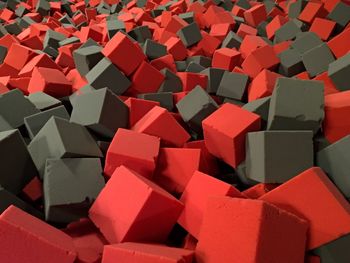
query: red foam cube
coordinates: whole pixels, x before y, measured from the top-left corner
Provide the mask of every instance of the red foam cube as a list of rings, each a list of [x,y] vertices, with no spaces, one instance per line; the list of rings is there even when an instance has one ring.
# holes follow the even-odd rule
[[[256,27],[262,22],[266,20],[267,17],[266,8],[264,4],[258,4],[260,5],[256,5],[249,9],[244,12],[244,16],[245,20],[246,23],[251,26]]]
[[[202,122],[204,134],[205,143],[210,153],[223,160],[228,164],[235,168],[245,159],[245,140],[247,132],[257,131],[260,129],[261,121],[259,116],[243,109],[233,104],[225,103],[217,110],[209,116]]]
[[[194,252],[190,250],[180,248],[168,247],[163,245],[135,243],[129,242],[125,243],[105,246],[103,254],[103,258],[102,263],[128,262],[147,263],[192,263],[194,256]]]
[[[224,197],[212,197],[208,201],[196,250],[196,259],[198,263],[237,262],[265,262],[304,263],[304,258],[307,226],[307,222],[292,214],[260,200],[254,200]]]
[[[245,196],[251,199],[258,199],[258,198],[272,190],[278,186],[278,184],[273,184],[259,183],[249,188],[242,192]]]
[[[309,31],[316,33],[322,40],[327,41],[332,33],[336,25],[336,22],[329,20],[321,18],[316,17],[313,22],[311,26]]]
[[[27,263],[74,263],[76,256],[76,251],[72,239],[67,235],[61,231],[30,215],[15,206],[9,206],[0,216],[0,256],[1,262],[12,263],[26,262]]]
[[[266,69],[264,69],[252,80],[248,88],[248,102],[253,101],[260,98],[266,97],[272,95],[273,90],[277,79],[282,76],[282,75]]]
[[[178,200],[161,188],[149,180],[124,166],[120,166],[115,170],[114,174],[100,193],[89,211],[89,217],[100,230],[103,235],[110,243],[131,242],[164,242],[177,220],[184,206]]]
[[[190,139],[190,135],[187,132],[176,120],[167,110],[159,106],[155,106],[136,123],[132,128],[132,130],[143,133],[159,137],[161,138],[163,145],[181,147]]]
[[[40,67],[36,67],[33,71],[31,79],[28,86],[28,93],[34,93],[39,91],[44,92],[52,96],[57,97],[62,97],[70,95],[72,91],[72,86],[70,81],[68,81],[64,74],[60,71],[56,69]]]
[[[187,50],[183,43],[179,38],[175,37],[170,37],[164,44],[167,48],[168,53],[172,55],[174,58],[174,60],[179,61],[184,60],[187,56]]]
[[[232,71],[235,67],[240,65],[241,57],[241,55],[239,51],[238,51],[234,48],[220,48],[222,49],[217,49],[214,53],[212,61],[212,67],[217,68],[226,69],[224,70]]]
[[[187,185],[180,199],[180,200],[184,205],[184,209],[181,215],[178,220],[178,223],[185,229],[194,237],[198,239],[202,223],[203,218],[203,214],[206,208],[207,201],[210,196],[227,196],[240,198],[244,197],[235,187],[229,184],[219,180],[209,175],[202,173],[196,170]]]
[[[152,177],[155,168],[160,146],[160,138],[125,129],[119,128],[116,133],[107,151],[105,167],[104,168],[104,173],[108,176],[112,176],[115,169],[121,165],[131,168],[140,174],[148,178]]]
[[[141,63],[146,57],[140,48],[135,45],[125,34],[119,32],[114,35],[112,39],[108,41],[102,52],[105,56],[109,58],[113,63],[127,75],[129,75],[134,72]]]
[[[309,223],[307,249],[313,249],[339,238],[342,236],[350,233],[350,205],[344,197],[321,169],[316,166],[307,170],[259,198],[259,199],[273,204],[293,213],[302,218],[306,219]]]
[[[169,192],[177,195],[182,193],[193,175],[195,171],[199,169],[200,161],[200,149],[171,148],[161,148],[159,155],[156,171],[154,175],[154,181]]]
[[[155,101],[146,100],[134,98],[131,97],[124,101],[124,102],[129,108],[129,126],[131,127],[138,121],[148,112],[155,106],[160,106],[160,103]]]
[[[190,91],[194,89],[195,87],[199,85],[200,86],[204,89],[206,89],[208,80],[208,76],[207,75],[189,72],[178,72],[177,75],[181,80],[183,88],[183,91]]]

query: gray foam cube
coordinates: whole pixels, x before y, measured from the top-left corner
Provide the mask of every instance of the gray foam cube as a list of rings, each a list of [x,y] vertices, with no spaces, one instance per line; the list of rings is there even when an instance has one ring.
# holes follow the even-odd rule
[[[310,77],[314,77],[328,70],[328,67],[330,63],[334,62],[334,57],[330,49],[326,43],[324,43],[306,52],[302,55],[302,59],[306,69],[310,76]]]
[[[118,128],[127,128],[129,121],[129,108],[114,94],[106,88],[84,93],[76,97],[73,105],[73,109],[70,120],[71,122],[80,124],[90,129],[99,135],[109,138],[113,137]]]
[[[295,50],[293,49],[287,49],[279,54],[278,56],[280,60],[280,63],[278,72],[283,75],[287,77],[291,77],[305,71],[305,68],[302,59],[301,55]]]
[[[24,124],[24,118],[34,114],[40,112],[35,106],[35,105],[26,98],[25,97],[22,92],[17,89],[15,89],[1,95],[0,96],[0,114],[5,121],[13,128],[18,128]]]
[[[61,47],[63,46],[72,44],[76,43],[80,43],[80,39],[76,37],[69,37],[71,38],[67,38],[59,42],[59,46]]]
[[[278,78],[271,98],[269,112],[267,129],[272,130],[313,130],[315,134],[321,126],[324,116],[324,86],[323,82],[311,80],[304,80],[284,78]]]
[[[17,130],[7,130],[9,131],[0,132],[0,164],[1,170],[0,181],[0,185],[7,190],[14,194],[18,194],[34,177],[38,175],[38,172],[31,157],[29,153],[26,145],[19,131]]]
[[[127,34],[139,43],[146,43],[144,42],[148,39],[152,39],[152,34],[148,26],[139,26],[128,32],[129,33]]]
[[[192,46],[197,43],[202,39],[202,36],[199,28],[197,24],[198,23],[192,23],[184,27],[177,32],[177,34],[186,47],[188,47]]]
[[[34,104],[36,108],[40,110],[44,110],[48,109],[61,105],[62,103],[61,101],[43,92],[36,92],[28,95],[27,99],[33,104]]]
[[[37,3],[35,10],[38,13],[43,16],[45,16],[49,14],[50,9],[50,5],[49,1],[45,0],[39,0]]]
[[[267,123],[269,110],[270,102],[271,96],[262,98],[249,102],[242,106],[242,108],[254,113],[258,114],[261,117],[262,121],[263,127],[265,127]]]
[[[328,73],[328,75],[331,79],[334,84],[337,88],[338,90],[342,91],[349,90],[350,88],[349,78],[350,74],[350,53],[349,53],[329,64]]]
[[[200,72],[200,73],[205,75],[208,76],[207,91],[208,93],[212,94],[216,94],[217,91],[223,76],[225,72],[225,70],[218,68],[207,68]]]
[[[153,93],[139,94],[138,97],[145,100],[149,100],[159,102],[161,107],[165,108],[169,111],[172,111],[174,107],[173,99],[173,95],[172,92],[160,92],[158,93]]]
[[[2,64],[7,54],[8,50],[5,46],[0,46],[0,64]]]
[[[187,67],[185,71],[187,72],[198,73],[199,73],[205,69],[204,67],[199,64],[194,62],[190,62]]]
[[[34,138],[35,136],[50,118],[53,116],[59,117],[63,119],[69,120],[70,117],[65,107],[62,105],[36,114],[29,116],[24,119],[24,122],[30,138]]]
[[[303,0],[297,0],[296,2],[290,3],[288,10],[288,17],[292,19],[297,18],[299,18],[298,17],[306,5],[307,3],[307,1]]]
[[[182,118],[195,132],[200,133],[202,132],[202,121],[212,113],[219,108],[217,104],[204,89],[197,85],[196,87],[177,103],[176,106]]]
[[[99,89],[107,87],[116,94],[120,95],[128,89],[131,84],[130,80],[107,58],[104,58],[99,62],[86,74],[86,78],[91,86],[96,89]]]
[[[298,34],[295,40],[292,44],[291,42],[291,48],[296,51],[302,55],[312,49],[322,44],[323,44],[323,42],[317,34],[313,32],[303,32],[299,34]]]
[[[246,144],[246,172],[249,179],[264,183],[284,183],[305,170],[313,166],[313,143],[312,138],[314,134],[310,131],[263,131],[248,133]]]
[[[218,88],[216,95],[231,99],[242,100],[243,97],[245,93],[248,83],[249,79],[248,75],[232,72],[226,71],[223,75]]]
[[[239,49],[242,42],[242,38],[232,31],[230,31],[226,36],[221,45],[221,48],[234,48]]]
[[[195,55],[197,56],[191,56],[186,59],[186,61],[189,65],[192,62],[196,63],[200,65],[205,68],[211,67],[212,61],[212,59],[211,58],[199,55]]]
[[[80,75],[84,76],[99,62],[104,58],[103,54],[101,53],[102,49],[102,47],[98,46],[90,46],[86,47],[77,49],[73,52],[73,57],[76,67],[76,68],[80,74]]]
[[[168,69],[166,68],[165,68],[160,71],[165,77],[165,78],[163,82],[160,86],[158,92],[181,92],[183,89],[183,85],[181,79],[174,73]]]
[[[69,121],[56,117],[51,117],[33,139],[28,146],[28,149],[37,168],[41,177],[43,176],[45,168],[46,159],[59,158],[95,157],[102,157],[102,153],[93,138],[84,126],[74,123],[70,123]]]
[[[167,54],[167,50],[166,46],[154,41],[150,39],[147,39],[143,47],[143,51],[146,56],[150,59],[156,59],[160,57],[164,56]]]
[[[48,159],[46,162],[43,184],[45,215],[46,220],[50,222],[61,223],[69,223],[71,222],[87,216],[88,210],[104,186],[104,179],[102,175],[102,169],[100,160],[97,158],[69,158],[65,159]]]
[[[317,248],[312,251],[313,254],[319,256],[321,260],[321,263],[346,263],[350,262],[350,255],[349,251],[350,243],[350,234],[347,234],[333,241],[321,246]]]
[[[109,39],[110,39],[118,32],[122,30],[125,30],[125,25],[123,21],[116,19],[109,19],[111,20],[107,20],[107,30]]]
[[[339,27],[342,28],[343,28],[349,23],[350,19],[350,5],[347,4],[342,2],[338,2],[328,15],[327,18],[336,22]]]
[[[348,198],[350,198],[350,178],[349,174],[350,164],[350,157],[349,153],[350,145],[350,135],[346,136],[341,139],[319,151],[316,156],[316,161],[317,165],[323,169],[327,173],[330,178],[336,185],[343,194]]]
[[[294,39],[297,35],[297,34],[302,32],[300,27],[294,20],[290,20],[278,29],[276,30],[275,35],[274,41],[275,43],[279,43],[285,41]]]
[[[50,29],[46,32],[43,42],[43,48],[50,47],[54,49],[58,49],[59,47],[59,42],[65,40],[66,38],[66,36],[62,34],[57,32]]]

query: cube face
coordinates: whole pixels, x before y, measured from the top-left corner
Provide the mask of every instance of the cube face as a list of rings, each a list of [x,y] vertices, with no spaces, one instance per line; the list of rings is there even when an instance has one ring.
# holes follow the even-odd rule
[[[202,36],[199,28],[197,24],[198,23],[192,23],[189,25],[184,27],[177,32],[177,34],[186,47],[189,47],[199,42],[202,38]]]
[[[318,166],[322,168],[328,175],[338,188],[345,196],[346,198],[350,198],[350,180],[348,175],[349,163],[349,159],[347,152],[350,146],[350,136],[347,136],[323,149],[317,153],[317,158],[316,162]]]
[[[227,196],[240,198],[241,197],[243,198],[239,191],[232,186],[206,174],[202,173],[198,171],[195,171],[181,196],[180,200],[184,205],[184,210],[179,218],[178,223],[183,227],[193,236],[198,239],[203,218],[203,214],[206,208],[207,201],[210,196]]]
[[[115,135],[109,148],[107,152],[106,163],[104,171],[107,176],[112,176],[113,172],[118,166],[123,165],[130,168],[134,170],[140,174],[148,178],[152,177],[154,170],[156,166],[156,162],[159,153],[160,139],[156,137],[128,130],[123,129],[119,129]]]
[[[222,78],[217,91],[216,94],[223,97],[232,99],[241,100],[242,100],[244,94],[248,83],[249,78],[248,75],[238,73],[230,72],[225,72]]]
[[[243,161],[245,153],[245,136],[247,132],[259,130],[260,128],[260,117],[255,114],[228,103],[226,103],[203,121],[203,127],[205,143],[210,153],[223,160],[230,165],[236,168],[240,162]],[[232,125],[232,123],[236,123],[238,125]]]
[[[188,123],[191,128],[197,132],[201,133],[202,129],[202,121],[217,109],[218,107],[217,103],[207,94],[205,90],[199,86],[198,86],[190,92],[181,100],[176,104],[177,109],[178,109],[180,114],[184,121]]]
[[[253,200],[224,197],[212,197],[208,202],[206,210],[204,214],[203,225],[199,237],[199,241],[196,249],[197,253],[197,262],[202,263],[218,262],[218,260],[228,262],[233,262],[238,259],[242,262],[277,262],[302,263],[304,259],[307,223],[297,217],[264,202]],[[273,238],[279,236],[281,237],[287,234],[289,238],[282,243],[280,239]],[[235,235],[227,235],[228,232],[234,231]],[[292,249],[291,244],[297,245]],[[278,246],[279,250],[274,249]]]
[[[80,124],[85,126],[96,132],[96,133],[109,138],[113,137],[118,128],[127,128],[129,123],[129,109],[116,95],[106,88],[101,89],[77,96],[73,108],[70,120],[72,122]],[[117,116],[115,117],[110,116],[110,112],[114,112]]]
[[[38,172],[31,157],[29,153],[26,145],[19,131],[17,130],[10,130],[8,131],[0,132],[0,146],[1,150],[0,152],[2,157],[0,161],[2,171],[1,169],[0,185],[7,190],[15,194],[20,193],[27,183],[29,183],[31,179],[38,175]]]
[[[338,263],[345,263],[350,261],[350,256],[348,252],[348,248],[350,243],[350,235],[348,234],[318,248],[312,251],[315,254],[320,257],[321,261],[321,262]]]
[[[55,117],[50,117],[52,118],[48,121],[34,138],[28,146],[29,151],[38,170],[41,177],[43,176],[46,159],[55,158],[84,157],[102,157],[102,154],[96,143],[86,129],[86,128],[78,124],[70,123],[66,120]]]
[[[280,186],[260,197],[259,199],[275,205],[305,219],[309,222],[307,249],[313,249],[332,241],[346,234],[350,233],[350,205],[320,168],[316,167],[307,170]],[[312,188],[308,187],[312,184]]]
[[[182,204],[164,190],[145,178],[123,166],[119,166],[115,171],[114,174],[108,182],[94,203],[89,212],[89,217],[104,235],[109,242],[115,243],[131,241],[156,242],[163,242],[166,238],[181,212],[182,208]],[[124,200],[129,200],[127,204]],[[133,191],[129,191],[132,187]]]
[[[106,58],[104,58],[99,62],[86,74],[86,78],[91,86],[96,89],[100,89],[106,87],[112,90],[115,94],[119,95],[125,92],[129,87],[131,83],[129,79],[121,72],[120,72],[116,66],[114,66],[110,60]],[[112,83],[118,83],[118,85],[112,85]]]
[[[104,57],[102,53],[101,54],[102,47],[98,46],[90,46],[86,47],[80,48],[73,52],[73,56],[76,68],[81,75],[84,76]]]
[[[100,161],[98,158],[68,158],[66,159],[50,159],[46,160],[43,189],[44,187],[45,209],[45,217],[47,221],[59,223],[69,223],[82,217],[86,216],[90,206],[104,186],[104,180],[102,174],[102,169]],[[59,193],[64,189],[65,195],[63,196]]]
[[[124,33],[118,32],[108,43],[102,51],[103,54],[107,57],[120,69],[127,75],[129,75],[136,70],[136,69],[141,63],[145,59],[145,55],[142,52]]]
[[[278,78],[272,96],[269,110],[268,125],[268,130],[312,130],[315,132],[319,129],[324,116],[324,97],[323,93],[324,87],[322,82],[305,80],[298,80],[283,78]],[[299,106],[297,107],[295,103],[297,101]]]
[[[350,89],[349,85],[347,81],[347,77],[349,76],[350,72],[350,54],[348,54],[344,56],[335,61],[329,65],[328,74],[330,78],[337,88],[338,90],[343,91],[348,90]]]
[[[268,183],[283,183],[307,169],[313,167],[313,133],[310,131],[265,131],[261,132],[256,132],[248,133],[247,138],[247,147],[246,170],[248,178],[259,182]]]

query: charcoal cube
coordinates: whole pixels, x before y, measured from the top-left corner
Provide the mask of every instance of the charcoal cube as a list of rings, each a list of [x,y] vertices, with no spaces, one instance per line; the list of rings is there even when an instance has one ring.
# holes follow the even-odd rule
[[[116,94],[120,95],[128,89],[131,84],[130,80],[107,58],[104,58],[99,62],[86,74],[86,78],[91,86],[96,89],[101,89],[106,87]]]
[[[246,170],[246,164],[244,160],[243,162],[239,164],[237,168],[235,170],[235,174],[238,178],[240,182],[244,184],[246,186],[253,186],[257,184],[259,184],[259,182],[253,180],[247,177]]]
[[[43,43],[43,48],[50,47],[54,49],[58,49],[59,47],[59,42],[65,40],[66,38],[66,36],[58,32],[54,31],[50,29],[46,32]]]
[[[216,95],[231,99],[242,100],[243,96],[245,93],[248,83],[249,79],[248,75],[243,74],[239,73],[231,72],[226,71],[223,75],[223,76],[219,85]]]
[[[26,98],[20,90],[15,89],[0,95],[0,114],[5,121],[13,128],[18,128],[24,124],[24,118],[34,114],[40,112],[31,101]]]
[[[323,82],[311,80],[304,80],[284,78],[278,78],[272,95],[270,104],[267,129],[272,130],[313,130],[315,134],[321,126],[324,116],[324,86]]]
[[[350,74],[350,53],[349,53],[344,56],[338,59],[330,64],[328,70],[328,75],[338,90],[342,91],[349,90],[350,88],[349,78]]]
[[[35,11],[41,15],[44,16],[48,15],[50,10],[50,5],[49,1],[45,0],[38,0],[36,6]]]
[[[39,113],[29,116],[24,119],[24,122],[30,138],[33,139],[35,136],[50,118],[53,116],[59,117],[63,119],[69,120],[70,117],[65,107],[62,105]]]
[[[183,120],[196,132],[202,134],[202,121],[212,113],[219,108],[217,104],[204,89],[199,86],[197,86],[175,105],[176,106]]]
[[[172,92],[160,92],[156,93],[150,93],[142,94],[138,95],[138,97],[145,100],[149,100],[159,102],[161,107],[165,108],[169,111],[172,111],[174,107],[173,99],[173,95]]]
[[[8,50],[5,46],[1,46],[0,44],[0,64],[2,64],[7,54]]]
[[[262,122],[262,127],[266,127],[268,117],[270,102],[271,97],[269,96],[270,97],[266,97],[255,100],[247,103],[242,106],[242,108],[254,113],[258,114],[261,118]]]
[[[54,158],[66,158],[89,157],[102,157],[102,154],[98,146],[88,131],[84,126],[74,123],[70,123],[69,121],[53,116],[46,123],[43,127],[32,140],[28,146],[28,149],[39,172],[39,175],[42,177],[44,173],[46,160]]]
[[[30,102],[35,105],[36,108],[40,110],[44,110],[52,108],[58,106],[62,104],[61,101],[43,92],[34,92],[36,93],[32,93],[27,97]]]
[[[216,94],[217,91],[223,76],[225,72],[225,70],[218,68],[206,68],[200,73],[208,76],[207,91],[208,93],[212,94]]]
[[[312,131],[263,131],[248,133],[246,144],[246,172],[249,179],[264,183],[284,183],[305,170],[313,166],[313,135]]]
[[[123,21],[116,19],[109,19],[111,20],[107,20],[106,25],[107,23],[107,30],[109,39],[110,39],[118,32],[122,30],[125,30],[125,25]]]
[[[195,22],[195,13],[193,12],[185,12],[187,13],[183,13],[179,14],[179,17],[185,21],[190,24],[194,22]]]
[[[346,263],[350,262],[350,255],[349,251],[350,243],[350,234],[347,234],[331,242],[321,246],[313,250],[312,253],[320,257],[321,262],[324,263]]]
[[[69,37],[71,38],[67,38],[59,42],[59,46],[61,47],[67,45],[75,44],[76,43],[80,43],[80,39],[76,37]]]
[[[187,62],[185,61],[175,61],[176,68],[178,72],[184,72],[186,70],[187,66]]]
[[[148,26],[140,26],[136,27],[132,30],[128,32],[128,35],[138,42],[139,43],[145,43],[147,39],[152,39],[152,34]]]
[[[167,50],[166,46],[154,41],[150,39],[147,39],[143,47],[143,51],[146,56],[150,59],[156,59],[160,57],[164,56],[167,54]]]
[[[7,190],[14,194],[18,194],[34,177],[38,175],[38,172],[31,157],[29,153],[26,145],[19,131],[17,130],[11,130],[0,132],[0,156],[1,154],[0,162],[1,172],[0,181],[0,185]]]
[[[90,129],[96,133],[104,137],[111,138],[113,137],[118,128],[127,128],[129,121],[129,108],[116,95],[106,88],[93,91],[77,96],[73,105],[73,109],[70,120],[71,122],[80,124]]]
[[[343,194],[348,198],[350,198],[350,176],[349,178],[350,160],[349,150],[350,144],[350,135],[348,135],[319,151],[316,156],[316,161],[317,165],[323,169],[327,173],[330,178],[336,185]]]
[[[308,1],[302,0],[298,0],[290,4],[288,10],[288,17],[292,19],[297,18],[299,18],[298,17],[304,8],[307,2]]]
[[[98,46],[90,46],[86,47],[77,49],[73,52],[73,56],[76,67],[76,68],[80,74],[80,75],[84,76],[99,62],[104,58],[103,54],[101,53],[102,49],[102,47]]]
[[[198,64],[194,62],[190,62],[187,67],[185,71],[187,72],[198,73],[199,73],[205,69],[204,67],[199,64]]]
[[[278,56],[280,60],[280,63],[278,72],[282,75],[287,77],[291,77],[305,71],[305,68],[302,59],[301,55],[295,50],[293,49],[287,49],[279,54]]]
[[[297,35],[297,34],[302,32],[300,27],[296,22],[295,20],[290,20],[278,29],[276,30],[275,35],[274,42],[277,43],[281,43],[281,42],[294,39]]]
[[[77,97],[83,94],[84,94],[97,90],[95,89],[89,85],[86,85],[84,86],[69,96],[69,101],[71,105],[74,105],[75,102]]]
[[[165,68],[160,71],[165,77],[164,81],[163,82],[159,88],[158,92],[181,92],[183,88],[183,85],[181,80],[176,74],[169,70],[170,69]]]
[[[330,49],[326,43],[324,43],[306,52],[302,55],[302,59],[306,69],[310,76],[310,77],[314,77],[328,70],[328,67],[330,63],[334,62],[334,57]]]
[[[350,19],[350,5],[343,2],[339,1],[331,11],[328,15],[327,18],[337,23],[337,25],[341,28],[343,28],[349,23]]]
[[[15,35],[19,35],[22,31],[22,29],[20,25],[15,21],[10,23],[9,23],[4,26],[4,27],[9,34]]]
[[[291,48],[296,51],[302,55],[314,48],[324,43],[322,41],[320,38],[316,33],[312,32],[304,32],[297,35],[296,40],[291,43]]]
[[[242,42],[242,38],[232,31],[230,31],[226,36],[221,45],[221,48],[234,48],[239,49]]]
[[[197,24],[198,23],[192,23],[184,27],[177,32],[177,34],[186,47],[188,47],[192,46],[197,43],[202,39],[202,36],[199,28]]]
[[[196,63],[200,65],[205,68],[211,67],[212,61],[212,59],[211,58],[199,55],[195,55],[197,56],[191,56],[186,59],[186,61],[189,65],[192,62]]]
[[[69,223],[71,222],[87,216],[87,213],[92,203],[105,185],[100,160],[97,158],[68,158],[66,159],[47,159],[45,167],[45,172],[43,182],[45,213],[45,219],[50,222],[59,223]]]

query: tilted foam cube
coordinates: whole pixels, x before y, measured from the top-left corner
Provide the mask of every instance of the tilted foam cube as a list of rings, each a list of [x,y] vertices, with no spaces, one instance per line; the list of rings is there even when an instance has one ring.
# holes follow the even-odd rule
[[[148,178],[152,177],[156,164],[159,151],[160,141],[157,137],[125,129],[118,129],[108,149],[106,157],[106,161],[104,169],[104,173],[108,176],[112,176],[115,169],[121,165],[131,168],[140,174]]]
[[[99,195],[91,208],[89,212],[89,217],[100,230],[110,243],[128,242],[164,242],[178,218],[184,206],[176,199],[164,190],[152,182],[140,175],[124,166],[120,166],[115,171],[113,175]]]
[[[302,218],[306,219],[310,225],[308,233],[307,249],[313,249],[332,241],[342,236],[350,233],[350,205],[330,180],[319,167],[314,167],[307,170],[259,198],[260,199],[276,205],[281,208],[291,212]]]
[[[277,262],[300,263],[304,263],[304,258],[307,226],[307,222],[292,214],[260,200],[254,200],[225,197],[211,197],[208,202],[206,210],[203,217],[203,222],[196,250],[196,259],[198,263],[234,262],[238,261],[243,263],[260,262],[279,263]]]
[[[224,160],[227,163],[233,167],[237,167],[245,158],[245,141],[247,132],[258,131],[260,128],[260,116],[257,115],[232,104],[226,103],[204,120],[202,124],[203,125],[204,137],[206,145],[210,153],[219,158]],[[235,125],[231,124],[235,123]]]

